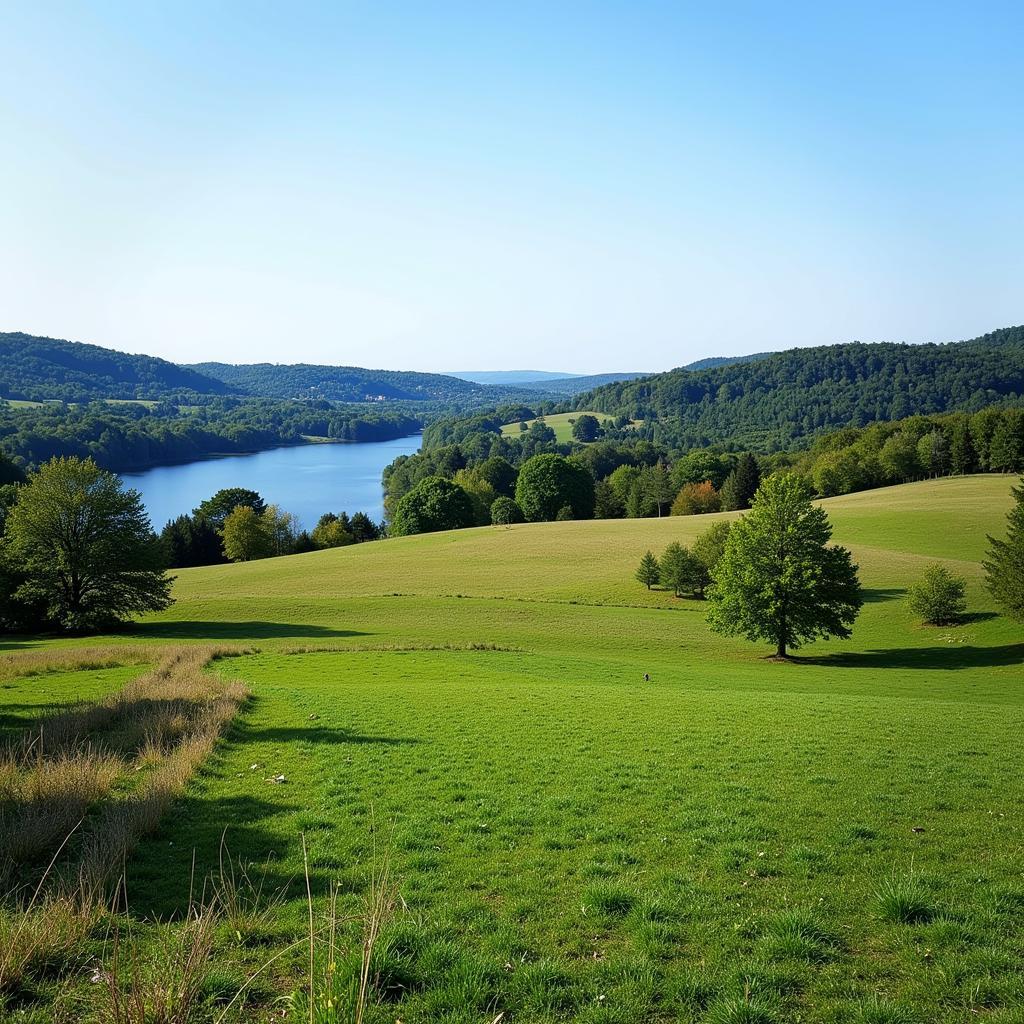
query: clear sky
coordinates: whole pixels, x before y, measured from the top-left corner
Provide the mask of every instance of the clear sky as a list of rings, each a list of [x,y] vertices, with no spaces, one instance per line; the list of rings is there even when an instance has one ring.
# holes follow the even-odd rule
[[[1024,320],[1024,4],[1011,3],[745,3],[543,2],[127,3],[0,0],[0,330],[24,330],[188,361],[316,361],[414,369],[540,368],[583,372],[665,369],[704,356],[852,340],[954,340]]]

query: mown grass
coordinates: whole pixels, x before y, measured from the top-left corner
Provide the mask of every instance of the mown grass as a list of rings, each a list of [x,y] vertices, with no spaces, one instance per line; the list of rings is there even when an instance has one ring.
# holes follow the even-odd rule
[[[554,429],[556,440],[562,444],[574,440],[572,433],[573,422],[583,415],[594,415],[600,423],[607,418],[606,414],[582,411],[580,412],[559,413],[548,415],[543,418],[546,425]],[[517,436],[520,432],[519,422],[502,426],[501,433],[507,436]],[[532,425],[535,421],[531,419],[526,421],[528,426]]]
[[[986,600],[976,559],[1009,508],[1009,478],[975,477],[895,488],[826,502],[840,541],[853,546],[869,598],[852,640],[809,646],[794,665],[768,663],[765,650],[708,633],[701,603],[645,590],[630,577],[643,550],[694,537],[711,517],[540,525],[411,538],[267,562],[180,572],[177,606],[119,639],[124,644],[245,641],[261,648],[225,669],[247,681],[254,696],[222,745],[128,864],[127,893],[138,919],[183,916],[196,879],[218,873],[222,840],[247,869],[249,896],[235,901],[242,926],[215,928],[210,973],[191,1019],[209,1019],[267,958],[295,942],[233,1008],[250,1020],[302,985],[308,969],[301,941],[306,925],[303,837],[318,914],[334,893],[342,948],[354,957],[363,943],[361,912],[376,845],[387,835],[398,902],[373,958],[374,992],[366,1021],[601,1021],[901,1021],[1024,1020],[1022,830],[1024,790],[1017,753],[1024,717],[1024,636]],[[968,576],[969,621],[940,631],[917,625],[902,600],[907,585],[936,557]]]

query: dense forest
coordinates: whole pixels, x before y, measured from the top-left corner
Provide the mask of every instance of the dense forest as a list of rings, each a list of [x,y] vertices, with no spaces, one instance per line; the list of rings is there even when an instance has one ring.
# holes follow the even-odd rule
[[[736,447],[766,452],[804,445],[816,435],[835,428],[959,410],[972,412],[994,403],[1019,401],[1024,394],[1024,327],[1012,327],[959,343],[914,345],[858,343],[785,351],[752,361],[697,371],[676,370],[632,382],[608,385],[577,397],[573,407],[644,422],[645,436],[675,447],[700,447],[725,441]]]
[[[100,401],[77,406],[49,404],[40,407],[20,409],[0,406],[0,450],[22,467],[33,468],[56,456],[92,457],[101,468],[122,472],[199,458],[212,454],[238,453],[300,443],[311,437],[350,441],[381,441],[414,434],[422,427],[422,413],[414,407],[409,409],[352,407],[326,403],[276,402],[227,398],[183,410],[173,404],[161,403],[151,407],[134,404],[111,405]]]
[[[222,382],[235,392],[277,399],[322,399],[341,402],[390,401],[493,401],[503,395],[507,389],[483,385],[441,374],[406,371],[373,370],[356,367],[308,364],[231,364],[208,362],[194,365],[190,368]]]
[[[16,333],[0,333],[0,398],[35,401],[85,402],[96,399],[183,399],[200,395],[227,395],[233,390],[224,383],[168,361],[150,356],[128,354],[92,345]]]

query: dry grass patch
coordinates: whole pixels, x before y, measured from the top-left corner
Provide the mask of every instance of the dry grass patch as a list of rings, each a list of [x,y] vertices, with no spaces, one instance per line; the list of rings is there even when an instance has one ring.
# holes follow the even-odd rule
[[[120,873],[126,857],[140,837],[153,830],[247,697],[248,689],[238,681],[227,682],[204,669],[212,660],[233,654],[235,650],[203,647],[167,648],[159,664],[104,700],[94,704],[74,706],[43,718],[0,753],[0,880],[10,889],[37,884],[41,867],[81,823],[83,827],[72,847],[82,890],[102,889]],[[65,862],[60,873],[66,882],[71,865]]]

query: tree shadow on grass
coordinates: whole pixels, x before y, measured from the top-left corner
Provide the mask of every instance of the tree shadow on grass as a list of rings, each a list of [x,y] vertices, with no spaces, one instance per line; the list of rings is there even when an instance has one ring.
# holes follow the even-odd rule
[[[414,737],[399,737],[366,735],[347,729],[313,724],[302,726],[255,727],[242,720],[232,724],[227,737],[230,743],[287,743],[295,741],[339,745],[372,745],[393,746],[414,745],[423,741]]]
[[[893,648],[851,652],[837,652],[822,656],[793,658],[796,663],[832,668],[858,668],[877,669],[891,668],[937,670],[960,670],[974,668],[1004,667],[1024,664],[1024,643],[987,647],[951,643],[945,645],[922,648]]]
[[[905,588],[866,588],[861,591],[864,603],[878,603],[900,599],[905,596],[906,592]]]
[[[280,623],[259,620],[249,621],[178,620],[135,624],[127,630],[133,636],[145,639],[250,640],[289,638],[317,640],[371,635],[366,632],[306,624]]]
[[[285,818],[295,813],[296,807],[249,795],[212,797],[206,794],[188,794],[178,799],[152,835],[137,849],[128,866],[127,882],[130,910],[137,916],[179,920],[188,910],[189,896],[211,888],[206,880],[218,874],[223,838],[225,850],[236,863],[245,864],[254,880],[262,882],[263,891],[269,899],[282,892],[290,900],[305,894],[305,879],[283,863],[290,852],[295,855],[295,845],[301,842],[298,830],[274,819]],[[315,894],[327,890],[331,872],[310,865],[310,884]]]

